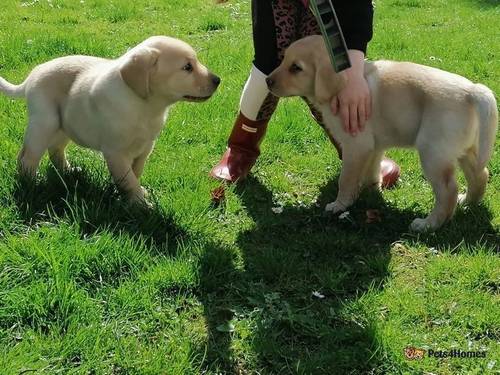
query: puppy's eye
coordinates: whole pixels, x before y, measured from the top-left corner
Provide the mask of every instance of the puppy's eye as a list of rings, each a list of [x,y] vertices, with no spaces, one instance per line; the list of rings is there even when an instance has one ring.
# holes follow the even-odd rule
[[[191,63],[187,63],[183,68],[183,70],[184,70],[190,73],[191,72],[193,71],[193,67]]]
[[[289,68],[290,73],[295,74],[301,72],[303,69],[295,63],[291,65],[290,70]]]

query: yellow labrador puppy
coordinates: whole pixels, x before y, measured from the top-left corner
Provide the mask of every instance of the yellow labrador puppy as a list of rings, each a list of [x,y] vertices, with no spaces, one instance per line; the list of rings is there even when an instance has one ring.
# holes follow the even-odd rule
[[[268,78],[268,85],[272,93],[278,96],[305,96],[322,111],[327,130],[342,144],[343,162],[337,199],[326,206],[326,210],[336,213],[345,210],[354,203],[361,188],[374,185],[380,186],[379,166],[385,150],[391,147],[413,147],[418,150],[425,175],[431,184],[435,195],[435,205],[431,213],[424,219],[415,219],[409,228],[417,232],[437,229],[453,215],[457,202],[477,203],[484,195],[488,178],[487,164],[492,154],[498,123],[498,114],[495,97],[487,87],[472,82],[458,75],[433,68],[415,64],[385,61],[365,62],[365,76],[370,88],[373,102],[372,115],[363,132],[355,137],[344,132],[338,118],[331,114],[330,101],[345,85],[346,75],[334,73],[321,36],[311,36],[295,42],[286,52],[283,62]],[[467,193],[459,196],[454,172],[457,161],[463,170],[468,184]]]
[[[26,97],[28,106],[29,123],[25,133],[24,144],[18,156],[20,171],[34,177],[42,155],[48,150],[51,161],[62,172],[70,167],[65,155],[65,148],[70,140],[82,146],[102,152],[114,181],[132,203],[145,203],[145,192],[139,182],[145,163],[166,120],[169,106],[178,101],[203,101],[213,95],[221,80],[199,62],[193,49],[187,44],[179,40],[163,36],[153,36],[141,43],[116,60],[85,56],[71,56],[59,58],[37,66],[23,83],[16,87],[0,77],[0,91],[11,97]]]

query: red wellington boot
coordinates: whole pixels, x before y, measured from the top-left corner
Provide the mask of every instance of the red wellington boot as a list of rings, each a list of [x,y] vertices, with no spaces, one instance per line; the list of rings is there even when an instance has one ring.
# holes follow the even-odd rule
[[[228,141],[228,148],[217,165],[213,167],[210,173],[212,177],[230,182],[236,182],[245,178],[255,163],[257,158],[260,154],[259,146],[265,134],[269,120],[253,121],[248,119],[240,112],[237,118]]]
[[[381,163],[380,170],[382,177],[382,184],[381,184],[383,188],[391,188],[395,186],[399,179],[400,175],[400,167],[391,159],[384,157]]]

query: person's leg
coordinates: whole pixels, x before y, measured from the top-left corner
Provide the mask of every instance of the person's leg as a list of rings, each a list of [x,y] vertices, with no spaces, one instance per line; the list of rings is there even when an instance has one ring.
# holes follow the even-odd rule
[[[308,105],[310,111],[313,118],[320,127],[322,127],[325,133],[328,137],[336,149],[340,160],[341,158],[342,160],[342,151],[341,146],[340,144],[326,128],[324,125],[323,118],[321,113],[312,103],[311,104],[307,98],[303,97],[304,102]]]
[[[296,23],[297,12],[302,5],[296,0],[252,0],[252,17],[255,57],[252,69],[241,96],[240,105],[240,112],[236,120],[228,141],[228,147],[221,160],[210,172],[213,177],[233,182],[245,178],[254,164],[260,153],[260,144],[265,134],[268,123],[278,104],[278,99],[269,92],[265,79],[281,62],[285,49],[297,38]]]

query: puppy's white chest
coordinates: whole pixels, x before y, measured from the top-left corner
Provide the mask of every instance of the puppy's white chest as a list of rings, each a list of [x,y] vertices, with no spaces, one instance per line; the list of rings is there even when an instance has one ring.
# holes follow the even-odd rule
[[[158,137],[166,122],[167,121],[169,109],[167,108],[163,114],[159,116],[148,119],[144,124],[144,134],[148,135],[148,139],[150,140],[154,140]]]
[[[339,142],[344,143],[345,139],[344,138],[349,135],[346,134],[342,126],[340,119],[332,114],[329,105],[322,107],[322,114],[324,122],[325,130],[326,131]]]
[[[123,137],[122,142],[123,148],[127,149],[129,154],[136,156],[142,153],[144,148],[148,148],[158,138],[167,118],[167,111],[161,115],[149,118],[140,115],[135,121],[128,123],[126,128],[122,129],[121,137]]]

